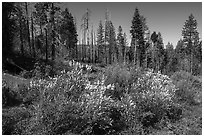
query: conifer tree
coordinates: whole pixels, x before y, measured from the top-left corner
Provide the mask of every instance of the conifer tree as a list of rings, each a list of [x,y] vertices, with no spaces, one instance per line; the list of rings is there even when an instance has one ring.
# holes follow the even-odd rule
[[[98,61],[101,62],[104,57],[104,53],[105,55],[104,50],[104,29],[102,23],[102,22],[100,19],[99,26],[97,32],[97,38],[98,52]]]
[[[76,51],[77,38],[77,34],[76,27],[74,21],[74,19],[72,15],[67,8],[61,13],[62,17],[61,24],[59,29],[61,37],[61,40],[63,44],[66,40],[66,48],[69,49],[70,56],[75,56],[71,53],[75,53],[73,52]]]
[[[127,48],[128,44],[127,37],[126,33],[123,34],[124,40],[124,49],[122,49],[123,55],[123,61],[126,62],[127,58],[126,54],[127,56]]]
[[[116,38],[115,27],[114,27],[112,22],[110,20],[110,24],[109,28],[110,26],[109,31],[110,29],[109,33],[109,37],[108,41],[109,45],[108,50],[109,48],[109,62],[110,64],[116,60],[116,58],[117,58],[117,62],[118,60],[119,59],[116,57],[114,56],[117,56],[116,52],[117,51],[116,44]]]
[[[122,28],[120,25],[118,29],[117,40],[117,47],[116,51],[118,60],[122,61],[124,57],[124,37],[122,32]]]
[[[130,46],[136,46],[136,50],[134,51],[137,51],[137,62],[138,66],[144,66],[141,64],[143,64],[145,57],[145,52],[146,48],[145,50],[144,36],[143,25],[141,19],[141,17],[139,13],[139,11],[136,7],[134,14],[132,22],[132,24],[130,32],[132,36],[132,45]],[[132,50],[131,52],[133,52]]]
[[[29,3],[25,2],[26,15],[26,19],[27,31],[28,44],[30,52],[31,55],[31,48],[30,35],[30,31],[29,27],[30,29],[29,25],[29,21],[28,8],[28,4]]]
[[[157,51],[157,55],[158,59],[157,57],[158,64],[157,69],[158,70],[162,71],[164,67],[165,66],[161,64],[163,64],[164,54],[164,48],[163,39],[160,32],[158,32],[158,36],[157,49],[156,47]]]
[[[190,71],[192,74],[193,68],[193,59],[194,55],[193,55],[195,48],[195,47],[199,42],[199,36],[198,36],[199,34],[197,30],[197,22],[194,17],[193,14],[190,14],[189,18],[186,21],[182,30],[182,32],[183,40],[186,46],[186,52],[189,57],[190,55]]]

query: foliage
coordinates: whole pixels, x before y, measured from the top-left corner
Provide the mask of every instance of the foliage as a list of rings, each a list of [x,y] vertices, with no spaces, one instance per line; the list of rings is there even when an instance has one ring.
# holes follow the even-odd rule
[[[196,104],[200,102],[201,101],[196,99],[197,95],[201,94],[199,92],[201,91],[199,91],[201,86],[198,85],[201,85],[201,82],[194,78],[196,77],[192,76],[190,73],[183,71],[179,71],[181,72],[175,72],[171,77],[173,81],[176,86],[177,89],[175,93],[176,93],[176,95],[179,99],[180,100],[186,102],[190,104]]]
[[[100,19],[99,26],[97,32],[97,38],[98,52],[98,61],[99,59],[101,63],[102,60],[101,59],[104,54],[104,50],[103,52],[104,48],[103,45],[104,47],[104,31],[102,23],[102,22]]]
[[[7,2],[3,2],[2,5],[2,33],[5,35],[2,35],[2,47],[3,63],[5,62],[7,57],[13,52],[13,49],[12,40],[15,34],[14,31],[15,33],[16,24],[14,18],[12,18],[12,13],[15,12],[16,9],[15,8],[14,3],[10,2],[9,3]]]
[[[92,73],[92,66],[82,64],[74,61],[70,61],[66,64],[72,69],[63,71],[53,77],[47,77],[46,79],[36,78],[32,79],[28,87],[21,87],[19,93],[24,105],[31,115],[31,117],[26,117],[15,122],[15,124],[8,126],[11,130],[11,134],[84,134],[149,134],[158,128],[165,128],[169,129],[170,123],[173,127],[178,125],[172,123],[179,121],[183,115],[183,110],[176,101],[176,89],[171,79],[167,76],[160,73],[155,73],[151,70],[142,70],[129,64],[116,64],[105,69],[105,73],[100,73],[97,78],[91,80],[86,76]],[[6,122],[4,118],[2,122]],[[174,132],[176,135],[177,131]]]
[[[129,69],[125,67],[120,65],[117,65],[113,67],[109,67],[106,73],[107,77],[106,83],[109,84],[113,84],[115,85],[115,89],[111,92],[113,97],[119,100],[120,100],[127,94],[133,99],[141,119],[144,123],[142,123],[146,125],[145,120],[147,116],[151,115],[154,116],[150,119],[153,120],[153,119],[156,121],[152,121],[152,125],[159,121],[165,116],[167,116],[172,107],[176,107],[176,104],[174,104],[174,96],[176,89],[174,85],[168,76],[163,75],[159,73],[154,73],[148,69],[147,72],[143,72],[137,68],[136,72],[135,69],[131,69],[131,66]],[[179,116],[180,118],[180,113]]]
[[[116,42],[117,42],[117,55],[120,63],[121,62],[122,62],[124,58],[125,50],[125,44],[126,44],[124,40],[124,37],[122,32],[122,28],[123,27],[119,26],[118,31]]]
[[[74,23],[74,19],[72,15],[66,7],[65,11],[64,11],[60,14],[62,14],[62,23],[60,27],[60,33],[62,38],[63,44],[65,40],[66,42],[66,47],[70,49],[71,47],[72,49],[76,47],[74,47],[77,43],[77,36],[76,27]]]
[[[91,41],[87,35],[89,27],[89,11],[83,16],[84,38],[88,45],[80,47],[83,49],[77,49],[77,42],[76,21],[68,9],[61,11],[57,3],[46,2],[40,3],[35,3],[34,10],[31,14],[26,10],[31,7],[26,3],[3,3],[2,5],[2,21],[3,43],[2,47],[3,59],[3,70],[9,68],[17,74],[21,71],[20,75],[26,79],[4,73],[2,83],[2,134],[95,134],[170,134],[201,134],[202,122],[200,107],[202,100],[201,91],[202,87],[201,78],[192,75],[201,74],[202,63],[202,41],[199,41],[199,36],[197,30],[197,22],[192,14],[185,23],[182,32],[183,39],[178,41],[178,43],[175,50],[172,44],[168,43],[166,50],[164,47],[161,33],[153,32],[150,39],[150,30],[147,34],[148,28],[146,22],[146,18],[140,14],[136,7],[130,32],[132,36],[130,49],[127,45],[127,36],[121,32],[123,27],[119,26],[117,40],[114,26],[107,12],[106,13],[104,29],[100,20],[98,31],[96,48],[93,48],[94,44],[94,40]],[[93,65],[82,64],[74,61],[65,61],[61,58],[67,52],[66,47],[69,51],[68,57],[73,57],[80,51],[82,60],[86,60],[91,55],[98,56],[98,63],[111,64],[103,68],[99,68],[102,72],[95,70]],[[137,64],[126,64],[128,60],[133,61]],[[13,51],[20,51],[20,55],[14,55]],[[186,70],[192,73],[188,73],[183,71],[175,72],[177,70]],[[42,61],[44,57],[46,53],[46,62]],[[34,56],[31,58],[28,57],[32,52]],[[170,75],[174,73],[171,78],[163,73]],[[92,49],[90,50],[90,43],[92,42]],[[147,69],[151,66],[154,70]],[[42,33],[45,28],[46,34]],[[87,55],[83,56],[84,50]],[[49,62],[51,56],[53,61]],[[115,64],[121,62],[122,60],[123,64]],[[28,26],[31,21],[31,28]],[[92,38],[94,37],[92,29]],[[31,41],[29,40],[32,33]],[[129,54],[129,58],[125,57]]]
[[[139,12],[138,8],[136,8],[134,14],[132,22],[132,24],[130,32],[132,36],[133,47],[134,46],[138,46],[136,47],[138,51],[137,55],[138,53],[138,57],[137,60],[139,60],[139,64],[141,67],[143,63],[145,58],[145,49],[146,51],[144,40],[144,30],[142,21],[141,16]]]
[[[15,130],[16,130],[15,126],[16,122],[17,124],[18,122],[30,117],[31,115],[29,111],[27,109],[19,107],[13,107],[15,108],[7,109],[2,110],[2,134],[7,135],[16,134]]]

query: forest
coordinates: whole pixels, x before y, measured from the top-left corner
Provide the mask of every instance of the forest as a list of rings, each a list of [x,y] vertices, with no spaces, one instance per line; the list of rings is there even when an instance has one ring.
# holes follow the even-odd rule
[[[131,36],[130,44],[128,41],[128,36],[123,30],[122,26],[115,26],[110,17],[108,10],[104,13],[105,19],[99,21],[96,32],[93,28],[93,25],[90,20],[91,13],[91,9],[87,9],[81,17],[80,26],[77,26],[76,19],[69,10],[69,8],[62,9],[59,2],[2,2],[2,135],[60,135],[202,135],[202,40],[199,36],[197,25],[197,21],[192,13],[184,22],[183,28],[180,28],[181,32],[181,37],[176,46],[170,42],[166,45],[164,45],[161,32],[150,31],[145,16],[140,14],[140,9],[136,7],[132,16],[130,32]],[[80,33],[76,30],[80,28]]]

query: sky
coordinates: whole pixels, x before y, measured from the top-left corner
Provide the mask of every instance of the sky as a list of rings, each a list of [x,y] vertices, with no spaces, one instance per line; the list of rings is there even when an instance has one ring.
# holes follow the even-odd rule
[[[105,16],[105,12],[107,8],[110,14],[111,20],[116,30],[117,35],[119,25],[122,25],[123,31],[127,34],[129,43],[130,43],[130,33],[131,23],[134,13],[136,6],[139,10],[140,14],[146,18],[147,24],[152,34],[153,31],[160,32],[163,38],[164,46],[169,42],[173,43],[175,47],[178,41],[178,40],[182,38],[181,32],[184,24],[187,19],[191,13],[193,14],[198,23],[197,28],[200,38],[202,38],[202,3],[200,2],[142,2],[69,2],[65,3],[61,3],[61,9],[68,8],[69,10],[76,19],[77,23],[77,30],[79,35],[80,31],[81,20],[83,15],[86,11],[87,8],[91,10],[90,21],[93,25],[94,30],[96,31],[98,27],[100,19],[104,24]]]

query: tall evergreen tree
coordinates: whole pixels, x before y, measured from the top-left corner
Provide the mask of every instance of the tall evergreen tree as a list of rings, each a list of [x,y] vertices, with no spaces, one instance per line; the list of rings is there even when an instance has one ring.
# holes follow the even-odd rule
[[[32,55],[35,59],[36,56],[35,47],[34,40],[35,42],[34,37],[34,28],[33,15],[31,15],[31,29],[32,43],[32,51],[33,51]]]
[[[123,34],[124,40],[124,46],[123,57],[124,57],[123,61],[126,62],[127,58],[127,48],[128,44],[127,37],[126,33]]]
[[[103,27],[102,22],[100,19],[99,26],[97,32],[97,38],[98,52],[98,61],[100,61],[101,62],[103,57],[105,53],[103,52],[104,48],[103,45],[104,47],[104,28]]]
[[[164,65],[161,64],[163,64],[164,54],[164,48],[163,39],[160,32],[158,32],[158,36],[157,49],[156,47],[157,51],[157,55],[158,59],[157,58],[158,62],[158,70],[162,71],[164,69]]]
[[[164,65],[166,69],[166,73],[169,74],[172,72],[176,71],[177,67],[178,63],[177,65],[177,60],[175,55],[175,51],[172,43],[168,42],[168,44],[166,46],[164,57]]]
[[[199,42],[199,36],[198,36],[199,34],[197,30],[197,22],[194,17],[191,13],[188,19],[184,24],[184,26],[182,30],[182,32],[183,40],[186,45],[186,49],[187,55],[190,55],[190,70],[191,74],[193,70],[193,59],[194,55],[193,55],[195,48],[195,47]]]
[[[70,53],[70,57],[71,56],[73,56],[73,54],[71,54],[72,53],[75,51],[76,51],[77,37],[77,33],[75,25],[73,16],[72,15],[67,8],[61,13],[62,15],[62,23],[60,27],[60,33],[63,44],[66,40],[66,47],[69,49]]]
[[[3,62],[6,61],[6,58],[12,55],[13,51],[13,46],[12,42],[14,35],[14,31],[16,27],[16,24],[14,18],[12,17],[12,13],[15,12],[16,9],[15,8],[14,3],[10,2],[2,2],[2,35],[3,33],[2,38],[2,60]]]
[[[122,61],[124,57],[124,45],[125,47],[124,42],[124,37],[122,31],[122,27],[120,26],[119,25],[117,37],[117,42],[116,40],[117,44],[117,48],[116,51],[118,60]]]
[[[42,36],[43,31],[43,27],[48,23],[48,15],[49,15],[48,13],[51,6],[51,3],[45,2],[39,2],[34,5],[35,11],[33,12],[33,16],[35,20],[35,23],[40,26],[40,33]]]
[[[143,25],[141,19],[141,17],[139,13],[139,11],[136,7],[134,14],[132,22],[132,24],[130,32],[132,36],[132,44],[134,44],[130,46],[136,46],[137,56],[137,64],[140,66],[144,66],[141,64],[143,64],[145,57],[145,52],[146,48],[145,50],[144,36]]]
[[[23,29],[24,31],[23,26],[24,21],[23,12],[21,7],[21,3],[19,3],[16,5],[17,9],[16,7],[17,11],[18,19],[19,27],[18,28],[20,29],[18,29],[20,33],[20,50],[22,55],[24,56],[24,46],[23,33]]]
[[[116,46],[116,38],[115,27],[113,25],[112,21],[110,21],[110,28],[108,29],[110,29],[109,33],[109,37],[108,41],[109,45],[108,49],[109,51],[109,62],[110,64],[116,60],[116,57],[114,56],[118,56],[116,54],[117,49]],[[118,61],[118,58],[117,59]]]

